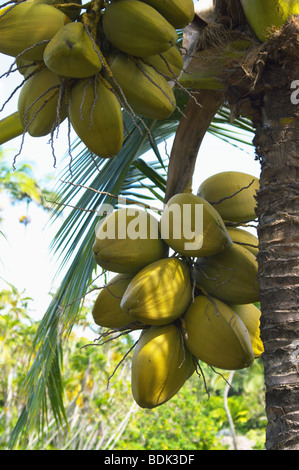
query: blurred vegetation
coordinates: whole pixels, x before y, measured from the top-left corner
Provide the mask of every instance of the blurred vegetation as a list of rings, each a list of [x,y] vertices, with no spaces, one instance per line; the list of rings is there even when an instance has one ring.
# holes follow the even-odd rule
[[[202,369],[205,379],[195,374],[171,401],[153,410],[141,410],[133,401],[130,388],[130,355],[124,359],[124,355],[136,340],[130,336],[114,339],[101,345],[89,337],[98,338],[100,330],[92,332],[94,326],[89,322],[91,299],[84,305],[78,325],[81,330],[75,328],[64,344],[63,374],[64,398],[69,427],[58,427],[54,417],[48,410],[44,417],[44,422],[40,433],[38,425],[22,434],[15,448],[30,450],[112,450],[213,450],[228,449],[222,436],[230,436],[230,430],[224,404],[223,396],[229,374],[221,372],[222,376],[202,363]],[[38,324],[30,318],[30,301],[23,292],[19,294],[13,286],[8,286],[7,290],[0,291],[0,362],[1,372],[0,395],[0,450],[6,449],[9,437],[24,404],[23,384],[28,368],[35,356],[31,348]],[[235,372],[228,397],[228,403],[236,434],[246,436],[252,443],[253,449],[263,449],[265,428],[263,371],[261,361],[257,360],[249,369]]]
[[[53,193],[45,188],[40,186],[34,175],[33,167],[28,163],[26,163],[19,165],[17,170],[12,171],[11,161],[10,163],[2,151],[0,145],[0,180],[1,184],[0,189],[0,194],[4,192],[9,195],[10,201],[12,205],[25,200],[27,203],[34,202],[46,210],[50,210],[50,205],[47,201],[47,199],[53,197]]]

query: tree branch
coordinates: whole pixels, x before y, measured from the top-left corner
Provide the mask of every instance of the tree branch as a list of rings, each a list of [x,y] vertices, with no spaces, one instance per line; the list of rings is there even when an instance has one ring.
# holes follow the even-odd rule
[[[177,130],[170,157],[165,197],[164,201],[165,203],[174,195],[185,190],[190,184],[192,179],[198,152],[204,137],[214,117],[218,110],[224,102],[224,96],[223,92],[211,90],[205,90],[201,92],[193,92],[192,96],[190,97],[185,110],[185,117],[182,117]],[[193,98],[196,97],[196,102]]]

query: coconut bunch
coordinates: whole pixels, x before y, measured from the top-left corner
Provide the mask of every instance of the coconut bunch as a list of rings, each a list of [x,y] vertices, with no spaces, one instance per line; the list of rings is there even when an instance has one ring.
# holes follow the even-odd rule
[[[60,2],[56,0],[25,0],[18,2],[10,2],[0,10],[0,52],[14,57],[19,71],[24,75],[18,106],[18,111],[24,130],[34,137],[43,136],[53,132],[67,116],[76,133],[90,151],[103,158],[113,157],[121,150],[123,142],[123,127],[122,110],[129,112],[134,120],[143,118],[162,119],[168,118],[176,108],[176,102],[171,83],[177,79],[183,67],[183,59],[179,49],[177,29],[181,29],[194,18],[193,0],[169,0],[161,2],[157,0],[121,0],[113,1],[93,0],[86,5],[81,5],[81,0]]]
[[[255,194],[259,183],[257,179],[247,174],[236,172],[228,172],[224,174],[219,173],[203,183],[199,189],[199,194],[183,193],[175,195],[169,200],[159,218],[144,209],[122,208],[114,211],[99,222],[93,247],[93,258],[101,268],[116,274],[99,292],[91,312],[95,323],[110,332],[142,330],[133,350],[131,373],[132,395],[140,407],[153,408],[166,402],[174,396],[197,369],[198,360],[227,371],[248,368],[264,350],[260,337],[260,311],[255,305],[259,300],[256,256],[258,247],[257,238],[238,224],[255,219]]]

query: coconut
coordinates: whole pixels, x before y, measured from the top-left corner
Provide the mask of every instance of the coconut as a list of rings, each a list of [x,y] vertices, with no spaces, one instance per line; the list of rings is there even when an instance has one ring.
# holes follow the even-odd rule
[[[299,6],[297,0],[241,0],[241,4],[248,22],[258,38],[263,42],[267,40],[267,39],[275,29],[282,27],[292,15],[299,15]]]
[[[162,14],[167,20],[170,23],[177,29],[183,28],[194,19],[194,4],[193,0],[141,0],[145,3],[150,5]]]
[[[58,125],[57,116],[59,113],[61,122],[67,117],[64,99],[58,109],[60,80],[56,74],[46,68],[44,68],[30,76],[22,87],[18,100],[18,113],[23,127],[31,136],[36,137],[47,135]]]
[[[102,67],[102,64],[99,55],[94,48],[92,41],[87,32],[83,24],[79,22],[73,22],[66,25],[58,31],[48,44],[45,49],[43,57],[45,63],[49,69],[58,74],[63,76],[77,78],[85,78],[93,75],[99,72]]]
[[[145,266],[161,258],[167,257],[168,253],[168,246],[159,236],[157,219],[152,215],[144,210],[127,207],[115,211],[110,214],[100,222],[97,228],[95,241],[93,247],[93,253],[96,263],[104,269],[119,273],[136,273]]]
[[[52,38],[64,25],[71,21],[64,13],[50,5],[27,2],[11,5],[0,10],[0,52],[15,57],[21,53],[23,59],[36,60],[43,60],[43,52],[46,46],[48,40]]]
[[[185,332],[185,342],[187,347],[197,360],[203,361],[211,366],[227,370],[236,370],[249,367],[254,362],[254,356],[249,333],[240,317],[234,312],[232,308],[225,303],[214,298],[209,298],[203,295],[195,297],[183,317],[183,321]]]
[[[190,303],[192,299],[192,292],[189,268],[186,263],[176,258],[165,258],[152,263],[145,267],[135,275],[126,290],[121,301],[121,308],[134,320],[153,325],[161,325],[171,323],[183,314]]]
[[[114,78],[118,85],[116,86],[114,81],[110,81],[115,88],[115,92],[119,94],[120,100],[124,100],[119,88],[120,87],[129,105],[136,114],[153,119],[165,119],[169,117],[175,109],[175,104],[176,100],[172,89],[167,80],[152,67],[135,58],[131,57],[126,54],[118,54],[112,59],[111,57],[109,66]],[[123,104],[126,108],[126,103]]]
[[[78,136],[90,151],[103,158],[111,158],[117,155],[122,148],[123,140],[123,120],[121,107],[117,98],[110,88],[109,84],[100,75],[95,77],[80,80],[72,87],[69,102],[69,115],[70,121],[74,129]]]
[[[121,273],[113,277],[102,289],[98,295],[92,309],[92,315],[95,323],[101,327],[112,328],[120,328],[130,323],[132,319],[121,309],[120,304],[122,297],[128,285],[132,279],[132,275],[130,274]]]
[[[212,256],[197,259],[194,268],[194,275],[197,287],[202,288],[209,294],[225,302],[239,304],[245,304],[259,302],[258,265],[258,264],[255,256],[248,250],[242,246],[234,244],[227,248],[222,252]]]
[[[225,247],[232,243],[222,219],[218,212],[204,199],[196,195],[189,193],[180,193],[170,198],[162,213],[160,224],[160,228],[161,238],[176,252],[190,257],[207,256],[223,251]]]
[[[230,171],[226,171],[214,175],[206,179],[199,187],[197,194],[210,202],[219,213],[225,222],[244,222],[256,219],[256,194],[259,188],[259,179],[251,175],[242,172]]]
[[[131,55],[139,57],[144,57],[162,53],[177,43],[178,36],[176,30],[159,12],[149,5],[137,0],[118,0],[107,5],[103,14],[103,27],[104,33],[108,40],[119,50]]]
[[[231,305],[231,307],[234,311],[241,319],[245,325],[249,333],[255,358],[259,358],[264,351],[264,347],[260,335],[260,322],[261,312],[257,306],[253,304],[248,304],[246,305]]]
[[[246,230],[240,228],[234,227],[228,227],[227,230],[233,242],[242,246],[250,251],[255,256],[257,256],[259,249],[259,241],[257,236],[256,236],[252,233]]]
[[[154,326],[142,333],[133,352],[131,374],[131,386],[133,398],[140,407],[152,409],[165,403],[171,399],[181,388],[194,372],[195,368],[190,352],[184,346],[179,329],[173,324],[161,326]]]

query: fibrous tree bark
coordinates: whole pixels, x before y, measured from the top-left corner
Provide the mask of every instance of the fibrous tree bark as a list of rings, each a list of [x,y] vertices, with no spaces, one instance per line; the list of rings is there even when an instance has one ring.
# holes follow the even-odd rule
[[[265,350],[263,357],[266,389],[266,407],[268,419],[267,438],[266,445],[267,449],[299,449],[299,108],[292,98],[292,84],[299,76],[299,18],[291,21],[269,44],[269,54],[259,81],[264,88],[263,96],[262,119],[256,130],[256,136],[254,142],[261,164],[260,191],[257,198],[259,223],[258,230],[260,244],[259,257],[259,278],[261,293],[262,321],[261,329]]]
[[[291,85],[299,78],[299,17],[294,17],[281,30],[276,32],[257,52],[251,64],[251,75],[254,79],[254,85],[246,94],[244,88],[232,87],[227,91],[231,105],[240,112],[251,116],[255,129],[254,143],[261,166],[260,189],[257,195],[257,205],[259,248],[258,258],[261,311],[261,336],[264,343],[265,352],[262,356],[264,366],[266,395],[266,410],[268,422],[266,440],[266,450],[299,450],[299,278],[299,153],[298,149],[299,133],[299,109],[292,97],[294,92]]]

